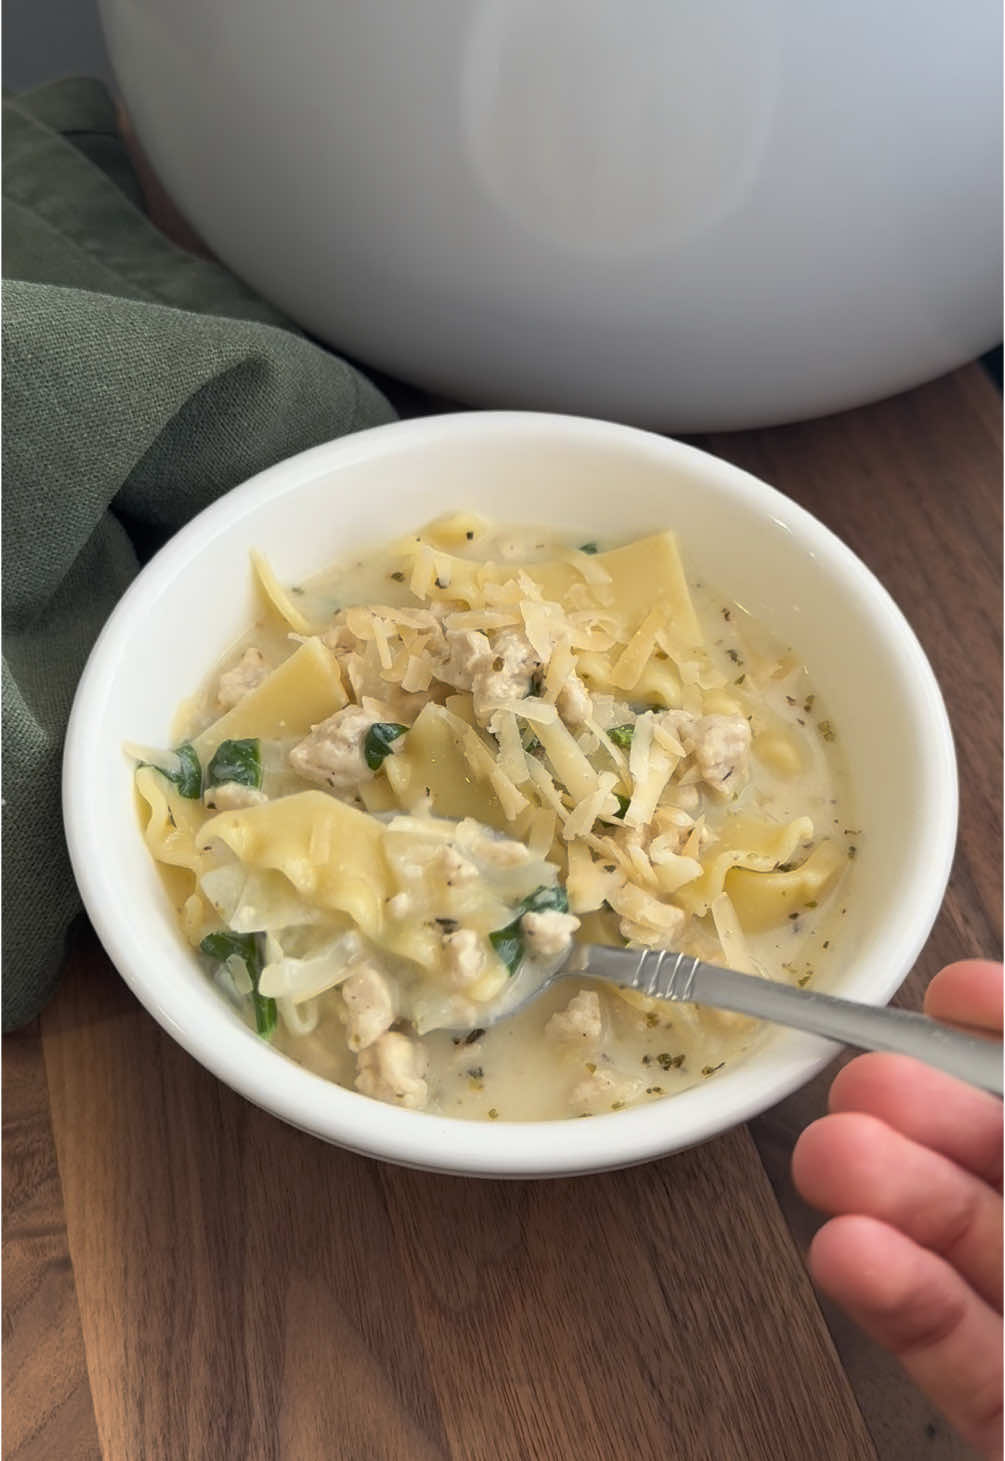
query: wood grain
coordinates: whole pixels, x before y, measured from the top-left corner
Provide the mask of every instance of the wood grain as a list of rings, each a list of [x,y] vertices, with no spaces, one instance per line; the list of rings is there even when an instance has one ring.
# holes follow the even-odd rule
[[[537,1457],[608,1458],[625,1446],[641,1456],[802,1461],[821,1443],[825,1454],[870,1459],[876,1455],[749,1137],[737,1131],[701,1152],[610,1177],[551,1184],[468,1182],[380,1167],[288,1129],[227,1091],[163,1036],[91,949],[81,951],[46,1024],[46,1057],[85,1341],[91,1356],[95,1412],[107,1457],[361,1457],[503,1461]],[[792,1347],[785,1386],[778,1387],[776,1355]]]
[[[632,1171],[554,1183],[468,1182],[391,1169],[324,1146],[247,1105],[200,1069],[145,1015],[86,933],[72,950],[64,984],[36,1034],[8,1040],[5,1064],[5,1315],[6,1456],[142,1461],[212,1458],[373,1461],[588,1461],[633,1455],[641,1461],[952,1461],[969,1454],[889,1361],[811,1292],[801,1258],[817,1221],[792,1194],[787,1159],[799,1130],[825,1108],[826,1081],[819,1080],[753,1124],[697,1150]],[[828,420],[703,443],[778,485],[835,528],[880,575],[907,612],[940,675],[957,738],[963,793],[959,851],[944,912],[901,1000],[915,1005],[935,968],[960,954],[997,952],[1001,936],[1000,401],[977,370],[966,370],[904,397]]]
[[[928,943],[895,1004],[920,1009],[925,986],[939,968],[957,958],[1002,956],[1002,642],[1000,609],[1002,580],[1001,397],[976,365],[913,392],[846,415],[765,432],[708,438],[706,448],[773,482],[840,534],[874,571],[908,615],[943,689],[957,747],[961,804],[958,848],[947,896]],[[915,1388],[903,1384],[897,1364],[863,1337],[836,1307],[824,1301],[821,1307],[884,1461],[913,1461],[924,1454],[951,1461],[973,1455]],[[830,1070],[751,1124],[751,1132],[793,1235],[804,1253],[821,1220],[801,1203],[792,1186],[788,1159],[799,1133],[826,1111],[827,1089],[845,1054]]]
[[[64,1210],[51,1127],[48,1095],[39,1030],[35,1025],[3,1041],[3,1386],[4,1408],[3,1455],[11,1461],[47,1461],[58,1456],[68,1461],[94,1461],[100,1453],[89,1388],[79,1310],[70,1263]]]

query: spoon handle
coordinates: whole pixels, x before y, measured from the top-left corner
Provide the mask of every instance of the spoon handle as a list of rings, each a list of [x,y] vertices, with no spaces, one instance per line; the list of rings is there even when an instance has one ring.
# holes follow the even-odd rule
[[[908,1055],[998,1096],[1003,1094],[1003,1049],[1000,1040],[960,1031],[917,1013],[871,1006],[721,968],[684,955],[661,951],[636,951],[590,947],[588,970],[597,977],[659,997],[702,1004],[763,1019],[866,1050],[890,1051]]]

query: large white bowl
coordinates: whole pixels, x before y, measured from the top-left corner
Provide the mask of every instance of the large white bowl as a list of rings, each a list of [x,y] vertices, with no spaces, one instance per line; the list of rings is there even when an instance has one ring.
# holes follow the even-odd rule
[[[1001,7],[993,0],[443,0],[337,0],[100,0],[110,55],[138,134],[175,199],[222,260],[312,333],[369,364],[465,403],[581,412],[679,432],[758,425],[833,411],[906,388],[972,358],[1001,338]]]
[[[539,1176],[586,1172],[643,1161],[706,1139],[768,1107],[817,1072],[833,1048],[815,1039],[778,1031],[746,1063],[671,1100],[597,1118],[533,1124],[468,1122],[393,1108],[327,1082],[263,1044],[218,995],[184,942],[140,833],[123,740],[166,745],[173,712],[255,613],[248,550],[265,547],[282,580],[296,580],[352,549],[381,541],[456,505],[512,520],[547,523],[592,537],[620,539],[670,525],[680,533],[688,566],[734,596],[803,655],[838,730],[852,773],[862,838],[841,946],[840,992],[871,1004],[888,1001],[915,961],[938,910],[953,854],[957,808],[955,758],[943,701],[922,649],[891,598],[852,552],[806,512],[750,475],[690,447],[619,425],[549,415],[489,413],[446,416],[384,426],[302,453],[232,491],[175,536],[142,573],[115,610],[92,653],[78,690],[67,736],[63,790],[66,829],[74,869],[87,910],[108,953],[138,997],[176,1040],[235,1090],[296,1126],[356,1151],[423,1168],[482,1175]]]

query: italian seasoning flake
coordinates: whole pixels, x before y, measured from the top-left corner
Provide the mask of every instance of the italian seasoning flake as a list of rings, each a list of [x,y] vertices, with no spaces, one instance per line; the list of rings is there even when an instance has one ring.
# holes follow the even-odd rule
[[[494,1107],[490,1108],[487,1114],[490,1120],[494,1120],[498,1119],[499,1114],[498,1109]]]
[[[711,1076],[723,1067],[725,1063],[724,1061],[713,1066],[709,1065],[702,1067],[701,1073],[703,1077]]]
[[[818,723],[818,731],[825,742],[832,742],[836,740],[836,733],[830,720],[823,720]]]
[[[672,1056],[667,1052],[661,1052],[656,1057],[657,1062],[663,1070],[679,1069],[683,1066],[685,1059],[684,1053]]]

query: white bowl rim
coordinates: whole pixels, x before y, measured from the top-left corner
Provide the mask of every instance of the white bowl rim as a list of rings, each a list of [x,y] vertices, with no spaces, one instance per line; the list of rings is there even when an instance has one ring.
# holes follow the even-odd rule
[[[869,963],[881,971],[857,997],[881,1005],[894,995],[925,944],[945,892],[955,849],[958,812],[958,781],[951,727],[939,687],[921,645],[893,598],[852,550],[804,508],[751,474],[689,444],[614,422],[542,412],[489,411],[451,413],[388,423],[316,446],[276,464],[229,491],[177,532],[141,571],[114,609],[93,648],[76,691],[62,759],[64,823],[71,862],[86,911],[111,961],[148,1011],[186,1051],[238,1093],[296,1127],[358,1153],[421,1169],[489,1177],[569,1176],[638,1164],[698,1144],[761,1113],[816,1075],[835,1056],[835,1046],[815,1038],[785,1031],[773,1040],[771,1065],[740,1062],[734,1070],[672,1098],[583,1121],[481,1122],[403,1110],[371,1100],[312,1073],[227,1021],[192,1029],[171,980],[150,975],[136,924],[119,907],[100,843],[100,812],[93,779],[71,775],[71,767],[98,763],[102,709],[129,644],[132,615],[139,605],[152,602],[194,556],[204,539],[316,478],[319,473],[388,451],[413,450],[447,436],[470,434],[473,443],[516,432],[541,432],[549,439],[616,443],[715,479],[717,489],[735,500],[753,501],[853,585],[911,672],[906,678],[922,746],[920,796],[929,806],[930,837],[909,912],[890,918],[869,950]]]

